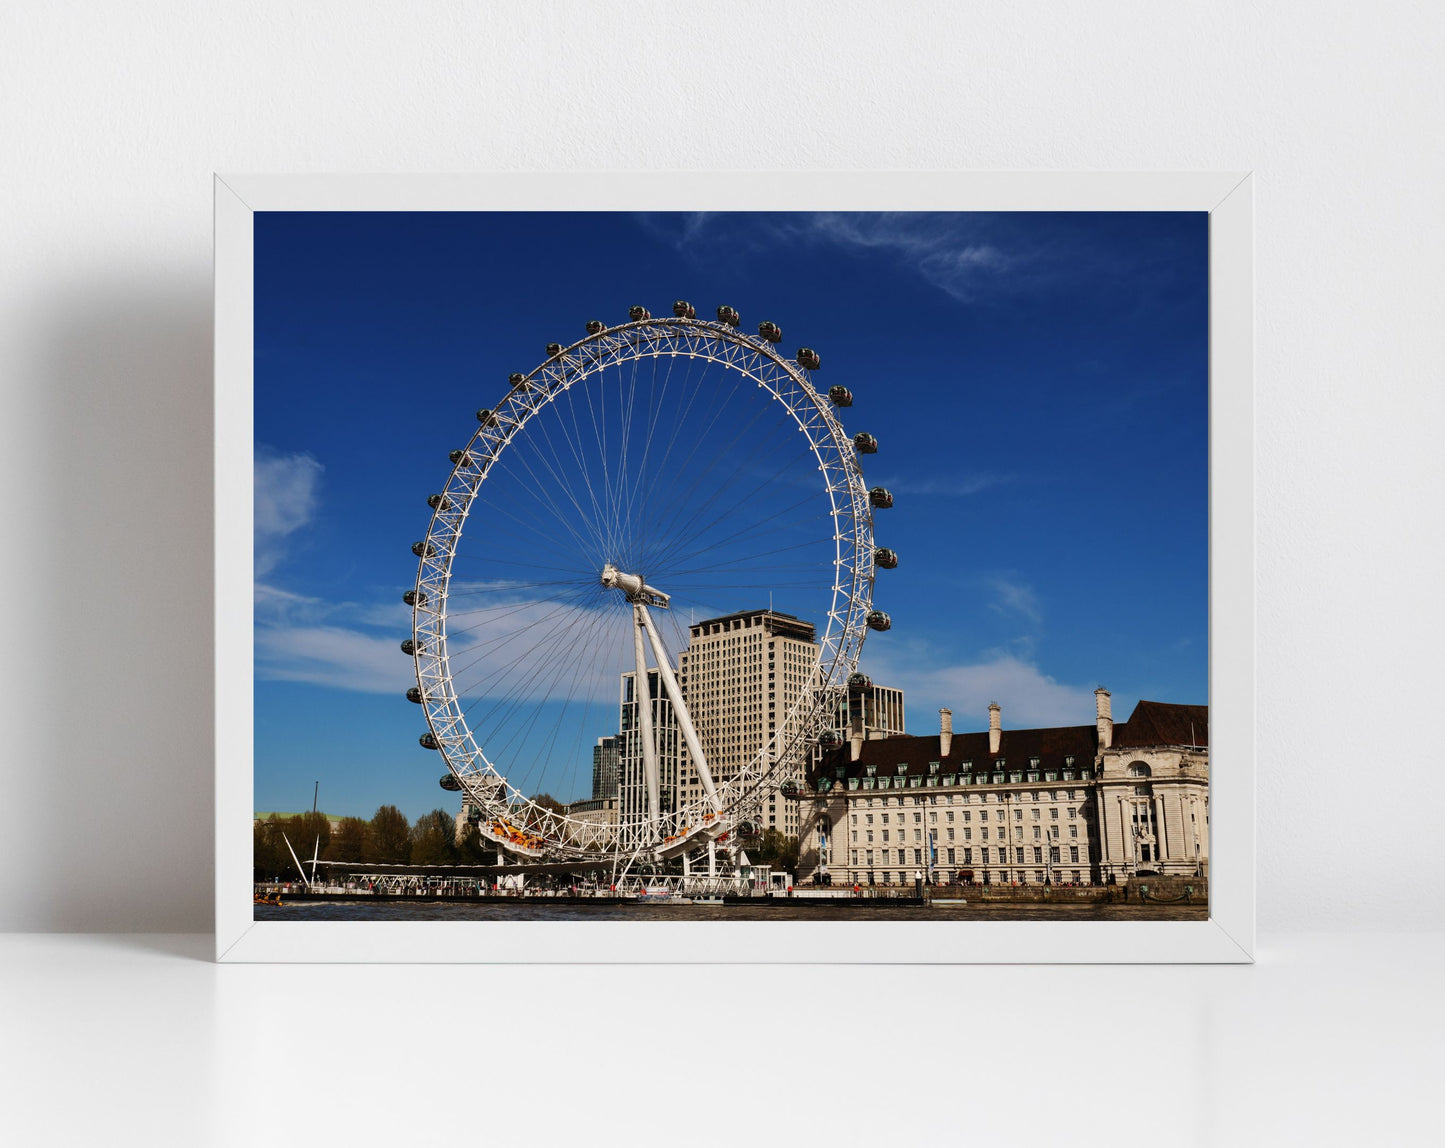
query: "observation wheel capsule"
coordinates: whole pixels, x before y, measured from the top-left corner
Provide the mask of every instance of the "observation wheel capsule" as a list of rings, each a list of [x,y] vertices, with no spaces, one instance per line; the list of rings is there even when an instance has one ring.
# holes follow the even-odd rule
[[[498,419],[494,411],[488,408],[481,408],[476,413],[476,419],[483,427],[496,427],[498,424]]]
[[[879,632],[888,631],[891,627],[891,619],[887,613],[875,610],[867,613],[866,622],[868,628]]]
[[[819,369],[821,365],[820,355],[814,350],[804,346],[797,351],[796,360],[801,366],[810,371]]]
[[[587,322],[584,328],[587,335],[594,336],[602,333],[607,330],[607,326],[599,320],[594,319]]]
[[[737,310],[730,306],[720,305],[716,311],[718,321],[734,328],[738,327],[740,323],[740,316]]]
[[[458,792],[462,790],[462,784],[453,774],[449,773],[439,779],[439,787],[449,792]]]
[[[696,308],[688,301],[679,299],[675,301],[672,306],[674,315],[679,318],[696,319]]]
[[[898,555],[893,549],[884,547],[875,549],[874,560],[875,566],[884,569],[895,569],[898,565]]]
[[[408,590],[403,593],[402,598],[403,602],[409,606],[425,605],[428,599],[425,591]]]
[[[840,408],[846,408],[853,406],[853,394],[846,386],[836,385],[829,388],[828,397],[833,405]]]
[[[421,692],[418,687],[413,686],[406,691],[405,695],[407,699],[415,704],[422,704],[423,700]]]
[[[777,324],[770,321],[765,321],[759,324],[758,330],[759,336],[769,343],[775,344],[781,341],[782,337],[782,330]]]
[[[431,731],[426,731],[418,740],[421,746],[429,750],[440,750],[440,745],[434,735]]]
[[[652,317],[650,311],[645,307],[638,305],[630,307],[628,313],[630,320],[635,322],[648,320]]]
[[[854,448],[861,454],[872,454],[877,452],[878,448],[877,438],[866,432],[860,432],[853,437]]]
[[[868,491],[870,505],[877,509],[887,509],[892,508],[894,501],[891,492],[881,486],[872,488]]]

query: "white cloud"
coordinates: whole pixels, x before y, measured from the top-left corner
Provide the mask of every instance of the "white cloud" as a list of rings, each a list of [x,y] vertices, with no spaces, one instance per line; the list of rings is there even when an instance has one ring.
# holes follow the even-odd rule
[[[1094,717],[1093,685],[1062,683],[1030,661],[1010,654],[986,654],[976,661],[950,664],[930,664],[922,650],[880,650],[866,649],[862,666],[877,684],[904,689],[910,733],[922,736],[937,730],[937,710],[945,706],[953,710],[955,727],[961,731],[987,728],[989,702],[999,702],[1005,728],[1032,728],[1092,724]]]
[[[279,454],[258,446],[254,456],[254,569],[256,578],[264,577],[278,565],[284,556],[285,540],[310,522],[316,510],[319,481],[324,467],[308,454]]]
[[[986,584],[994,596],[989,608],[1000,614],[1016,614],[1037,625],[1042,621],[1042,612],[1035,591],[1027,584],[1013,581],[1001,576],[987,579]]]
[[[968,497],[1009,481],[1006,477],[994,475],[965,475],[945,476],[926,478],[879,478],[876,483],[885,487],[896,495]]]

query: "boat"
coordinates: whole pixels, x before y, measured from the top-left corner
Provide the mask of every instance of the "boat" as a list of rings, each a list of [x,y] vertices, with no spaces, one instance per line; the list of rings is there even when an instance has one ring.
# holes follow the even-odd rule
[[[270,895],[262,893],[255,893],[253,903],[256,905],[267,905],[281,907],[282,903],[279,895]]]
[[[685,904],[693,904],[692,900],[675,894],[672,889],[662,885],[643,886],[636,895],[635,900],[639,902],[650,903]]]

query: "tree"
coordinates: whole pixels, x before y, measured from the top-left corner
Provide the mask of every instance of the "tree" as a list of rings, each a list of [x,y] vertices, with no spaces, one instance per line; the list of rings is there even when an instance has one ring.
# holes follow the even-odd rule
[[[411,832],[411,863],[421,865],[444,865],[455,864],[458,859],[454,818],[444,810],[436,809],[418,819]]]
[[[330,822],[324,814],[306,812],[284,819],[281,825],[302,863],[309,862],[319,843],[320,851],[317,855],[322,856],[329,845],[331,838]],[[306,872],[310,875],[309,864]]]
[[[410,825],[404,814],[394,805],[383,805],[377,809],[368,827],[366,861],[379,864],[409,864],[411,852]]]
[[[767,828],[756,846],[748,850],[749,856],[754,864],[770,866],[775,869],[791,872],[796,870],[799,853],[799,842],[797,838],[786,836],[774,828]]]
[[[367,823],[363,820],[355,817],[344,817],[339,823],[336,832],[331,836],[330,843],[323,855],[327,860],[358,863],[364,860],[366,848]]]
[[[263,822],[255,822],[253,826],[253,879],[260,881],[281,879],[288,869],[292,871],[290,879],[294,879],[294,867],[286,851],[281,834],[280,824],[274,815]]]
[[[527,807],[524,816],[524,822],[529,825],[535,824],[541,820],[541,815],[537,812],[537,808],[565,816],[567,809],[566,805],[547,793],[543,792],[535,795],[530,798],[532,806]]]
[[[459,862],[465,864],[491,864],[495,859],[495,848],[481,837],[480,831],[476,825],[468,825],[457,847]]]

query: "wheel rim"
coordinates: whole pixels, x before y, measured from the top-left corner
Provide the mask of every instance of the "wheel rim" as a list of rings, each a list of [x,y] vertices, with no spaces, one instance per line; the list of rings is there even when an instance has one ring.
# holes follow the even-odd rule
[[[813,557],[829,546],[829,576],[819,584],[818,634],[817,687],[780,702],[775,731],[718,789],[729,818],[759,820],[762,787],[795,767],[856,665],[867,628],[874,579],[872,510],[853,441],[802,368],[733,326],[682,317],[638,320],[594,333],[550,356],[507,394],[457,454],[422,543],[413,603],[413,637],[417,684],[431,739],[471,801],[491,817],[525,821],[539,852],[562,857],[614,855],[631,847],[614,828],[536,806],[526,792],[538,777],[517,772],[524,727],[537,761],[558,752],[557,736],[536,738],[540,713],[557,699],[525,697],[531,681],[568,685],[567,709],[584,677],[590,708],[614,667],[597,649],[586,670],[574,647],[607,639],[607,610],[585,592],[599,558],[649,566],[661,589],[706,604],[724,590],[753,594],[767,581],[786,584],[798,564],[781,560],[795,550]],[[787,431],[813,468],[811,491],[800,485],[781,504],[826,518],[826,534],[793,543],[793,524],[726,505],[729,498],[768,498],[798,477],[798,465],[748,474],[730,450],[763,423],[769,430],[748,445],[752,459]],[[763,412],[741,430],[725,425],[709,375],[732,382],[724,405]],[[750,538],[739,522],[765,531],[742,558],[718,541],[719,530]],[[701,810],[695,801],[660,819],[658,835],[677,830]],[[468,569],[477,560],[511,575],[478,584]],[[770,560],[756,583],[738,580],[748,556]],[[696,442],[676,425],[658,428],[668,410],[682,411]],[[490,545],[484,557],[468,544],[478,535]],[[578,732],[606,736],[606,724]],[[504,534],[516,551],[510,555],[497,539]],[[740,392],[754,383],[751,406]]]

